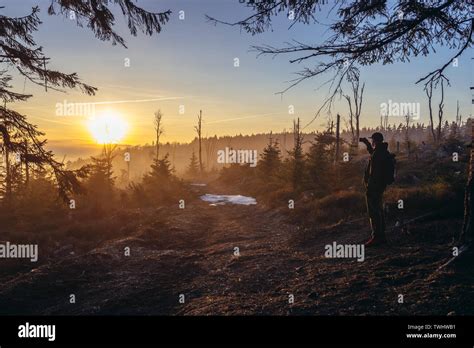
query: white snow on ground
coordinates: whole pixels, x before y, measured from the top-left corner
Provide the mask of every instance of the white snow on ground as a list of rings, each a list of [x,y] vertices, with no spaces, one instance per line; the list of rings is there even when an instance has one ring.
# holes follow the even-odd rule
[[[239,195],[222,195],[210,194],[206,194],[202,196],[201,195],[200,199],[207,202],[212,203],[209,205],[224,205],[227,203],[233,204],[248,205],[253,205],[257,203],[255,198]]]

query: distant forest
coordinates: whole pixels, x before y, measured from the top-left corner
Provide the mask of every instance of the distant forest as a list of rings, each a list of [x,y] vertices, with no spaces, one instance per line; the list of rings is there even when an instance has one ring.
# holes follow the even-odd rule
[[[217,172],[226,165],[217,163],[217,151],[227,147],[233,149],[246,149],[257,150],[259,157],[271,139],[278,144],[282,159],[289,158],[289,153],[294,147],[294,135],[292,130],[278,132],[247,135],[224,136],[220,137],[216,136],[202,139],[202,154],[204,170],[209,173]],[[417,154],[434,147],[430,128],[421,123],[401,123],[382,125],[374,128],[364,127],[360,129],[360,137],[369,137],[374,131],[382,132],[391,152],[410,153]],[[125,187],[129,181],[140,182],[147,173],[156,154],[156,144],[132,146],[119,146],[115,152],[113,164],[117,187]],[[197,136],[191,143],[165,143],[160,145],[160,153],[164,155],[168,154],[168,159],[177,176],[184,176],[189,167],[193,151],[197,157],[199,145]],[[443,151],[443,147],[448,151],[449,144],[468,142],[470,138],[470,119],[465,122],[445,121],[442,131],[443,145],[437,151]],[[322,132],[303,133],[303,152],[308,151],[317,134]],[[81,158],[75,161],[69,161],[67,165],[69,169],[77,169],[91,162],[90,158],[85,159]],[[353,137],[349,129],[341,130],[341,145],[349,146]],[[325,132],[335,134],[335,125],[329,122]],[[124,160],[126,152],[130,154],[130,163]],[[360,144],[358,151],[364,151],[365,147]]]

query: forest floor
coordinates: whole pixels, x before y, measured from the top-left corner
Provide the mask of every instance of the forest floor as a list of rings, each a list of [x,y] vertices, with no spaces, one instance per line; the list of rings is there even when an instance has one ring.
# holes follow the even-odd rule
[[[290,223],[283,213],[260,206],[226,205],[211,206],[205,202],[196,200],[187,204],[185,209],[165,208],[122,212],[126,217],[118,238],[105,240],[87,251],[61,254],[49,257],[36,267],[19,271],[13,274],[0,273],[0,314],[79,315],[355,315],[474,315],[474,273],[472,265],[459,265],[436,271],[450,257],[454,232],[462,227],[460,220],[423,220],[412,225],[409,231],[388,232],[388,246],[367,248],[363,263],[353,259],[331,259],[324,257],[325,245],[363,243],[369,236],[367,219],[309,230]],[[196,196],[203,193],[229,193],[203,187],[195,189]],[[130,247],[130,256],[125,256],[125,247]],[[70,303],[70,294],[75,295],[75,303]],[[184,295],[184,303],[180,303],[180,294]],[[294,303],[289,303],[290,295],[294,296]],[[403,303],[399,303],[399,295],[403,295]]]

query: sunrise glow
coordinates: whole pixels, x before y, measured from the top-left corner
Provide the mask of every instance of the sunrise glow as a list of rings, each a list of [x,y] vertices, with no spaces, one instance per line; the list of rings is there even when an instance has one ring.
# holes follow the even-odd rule
[[[128,125],[126,121],[125,122],[119,113],[113,111],[109,111],[104,113],[97,116],[92,117],[88,122],[88,128],[95,141],[100,144],[113,144],[118,143],[122,141],[128,129]]]

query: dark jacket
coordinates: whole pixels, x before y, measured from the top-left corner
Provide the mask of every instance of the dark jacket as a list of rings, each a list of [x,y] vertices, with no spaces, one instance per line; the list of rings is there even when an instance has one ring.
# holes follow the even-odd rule
[[[388,151],[388,145],[385,141],[374,149],[369,143],[367,146],[367,151],[371,154],[368,165],[367,165],[364,176],[364,181],[365,185],[368,190],[381,190],[383,191],[386,187],[386,180],[385,176],[386,171],[386,167],[390,158],[390,154]]]

